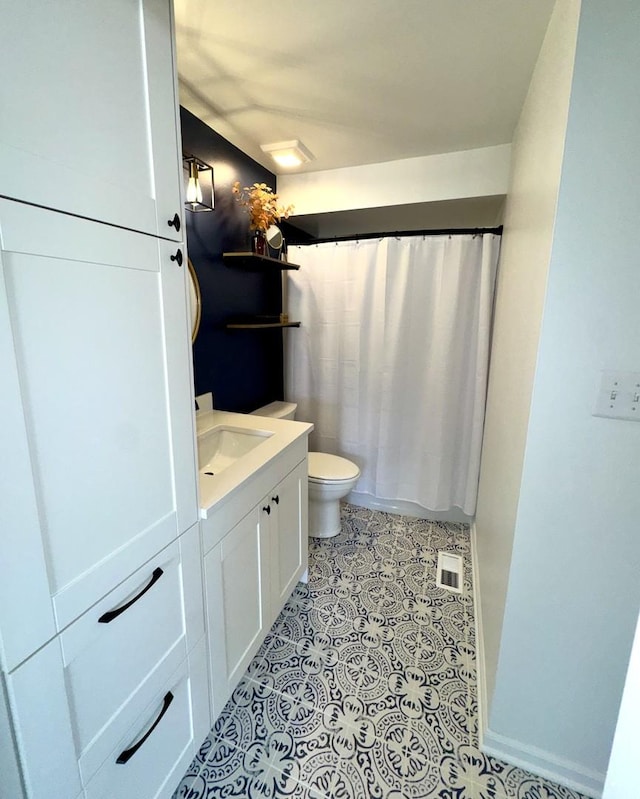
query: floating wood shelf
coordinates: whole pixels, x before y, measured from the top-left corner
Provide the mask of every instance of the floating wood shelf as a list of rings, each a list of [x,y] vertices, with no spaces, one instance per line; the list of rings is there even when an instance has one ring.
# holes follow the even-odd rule
[[[257,272],[271,270],[298,270],[300,266],[295,264],[265,255],[259,255],[252,252],[228,252],[223,254],[223,262],[228,266],[241,269],[245,271],[253,271]]]

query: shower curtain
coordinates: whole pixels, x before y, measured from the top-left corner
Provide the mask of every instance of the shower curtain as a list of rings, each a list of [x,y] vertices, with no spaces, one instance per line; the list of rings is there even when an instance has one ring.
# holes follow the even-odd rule
[[[298,403],[298,418],[315,423],[310,449],[343,455],[357,463],[362,471],[355,491],[386,502],[410,502],[430,511],[446,511],[456,507],[471,516],[475,510],[487,380],[493,294],[500,238],[493,234],[463,235],[411,236],[290,247],[290,260],[301,265],[299,272],[289,272],[289,315],[303,326],[287,335],[287,399]]]

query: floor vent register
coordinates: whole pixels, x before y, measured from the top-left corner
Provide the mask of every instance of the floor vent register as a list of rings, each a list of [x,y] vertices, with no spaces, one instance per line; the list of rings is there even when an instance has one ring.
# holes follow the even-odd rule
[[[438,552],[437,573],[436,583],[438,587],[457,593],[462,593],[463,576],[463,560],[462,556],[440,551]]]

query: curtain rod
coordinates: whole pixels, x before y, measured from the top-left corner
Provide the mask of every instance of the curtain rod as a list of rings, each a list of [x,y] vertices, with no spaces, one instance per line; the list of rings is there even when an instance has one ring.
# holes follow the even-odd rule
[[[347,235],[322,238],[312,238],[297,240],[290,236],[288,243],[298,245],[309,245],[323,243],[333,243],[390,237],[423,236],[457,235],[466,234],[480,235],[489,234],[502,235],[504,226],[500,226],[491,228],[458,228],[440,229],[379,232]]]

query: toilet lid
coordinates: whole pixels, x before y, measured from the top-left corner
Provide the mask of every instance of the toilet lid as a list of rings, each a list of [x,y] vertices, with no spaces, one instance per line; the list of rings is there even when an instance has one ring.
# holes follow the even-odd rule
[[[313,452],[309,452],[308,457],[308,472],[310,480],[330,481],[335,482],[356,479],[360,474],[360,470],[355,464],[344,458],[332,454]]]

